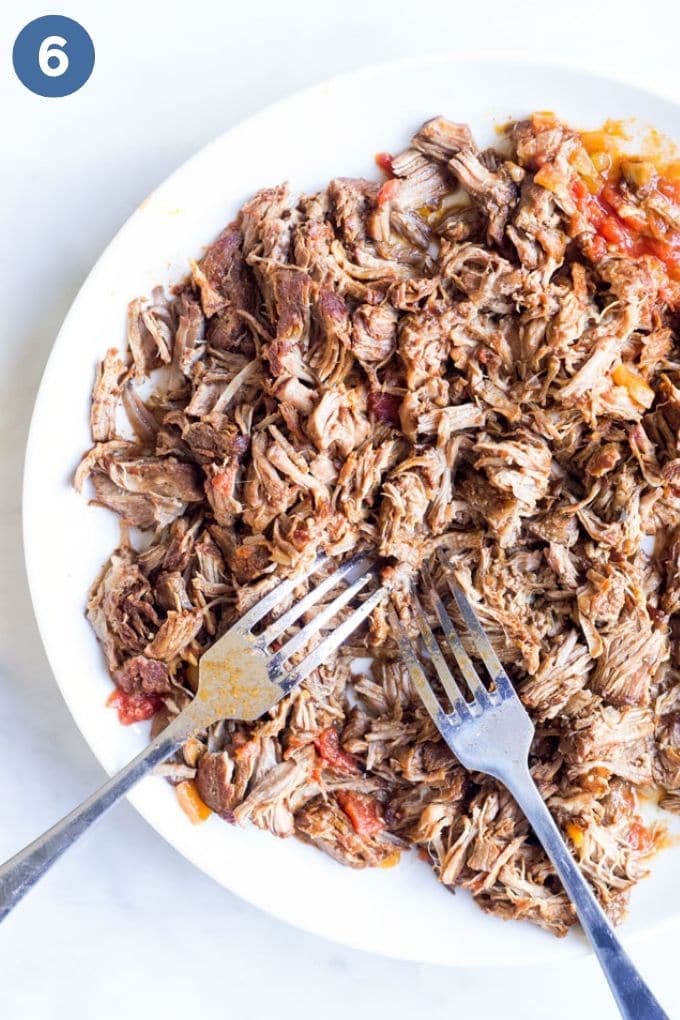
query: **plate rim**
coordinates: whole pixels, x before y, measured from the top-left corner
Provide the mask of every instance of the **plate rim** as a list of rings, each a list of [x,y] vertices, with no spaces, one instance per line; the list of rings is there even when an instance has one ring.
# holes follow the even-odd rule
[[[521,67],[584,74],[607,83],[635,89],[640,95],[675,106],[680,117],[680,96],[663,89],[650,86],[634,72],[624,74],[607,68],[594,67],[592,62],[553,57],[544,60],[527,50],[486,48],[468,49],[454,48],[361,65],[295,90],[259,108],[210,139],[179,164],[143,198],[115,231],[87,272],[54,338],[35,393],[24,453],[21,492],[21,530],[26,576],[33,615],[53,678],[81,736],[107,775],[114,771],[105,765],[88,733],[87,711],[75,696],[74,690],[62,682],[46,639],[29,534],[31,517],[27,509],[40,406],[49,388],[50,377],[84,292],[101,269],[108,253],[149,202],[175,179],[244,126],[273,116],[277,109],[321,95],[326,91],[386,73],[441,64],[472,64],[483,61],[511,64]],[[351,942],[332,935],[311,923],[297,921],[234,887],[208,863],[198,860],[191,847],[177,838],[149,809],[137,788],[127,792],[126,798],[145,821],[175,850],[218,884],[262,912],[332,943],[390,958],[417,963],[433,963],[412,953],[381,950],[363,943],[360,934]],[[555,939],[555,950],[550,959],[545,954],[539,958],[520,959],[514,954],[490,964],[477,958],[439,964],[456,969],[504,969],[511,966],[535,967],[553,961],[565,961],[594,953],[580,932],[560,953],[560,940]],[[679,922],[680,904],[676,913],[661,918],[633,931],[620,930],[619,935],[626,946],[638,944]]]

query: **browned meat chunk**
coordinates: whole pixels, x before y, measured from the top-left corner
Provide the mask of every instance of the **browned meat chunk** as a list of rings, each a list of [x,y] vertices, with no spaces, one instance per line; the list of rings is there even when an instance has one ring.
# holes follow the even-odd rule
[[[168,668],[166,663],[154,659],[150,659],[143,655],[137,655],[126,661],[123,667],[114,673],[113,678],[119,687],[129,693],[164,694],[170,693],[172,689],[169,678]]]
[[[208,753],[199,758],[196,777],[196,783],[198,791],[202,799],[213,811],[229,820],[233,820],[233,809],[235,805],[234,788],[231,783],[233,771],[233,764],[226,752]]]

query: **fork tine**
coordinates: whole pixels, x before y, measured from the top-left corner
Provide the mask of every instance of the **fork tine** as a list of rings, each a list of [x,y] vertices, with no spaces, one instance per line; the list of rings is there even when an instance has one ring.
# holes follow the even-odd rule
[[[285,694],[300,683],[315,669],[328,658],[376,607],[388,594],[387,588],[381,587],[375,591],[349,616],[333,631],[329,634],[304,657],[302,661],[287,674],[281,669],[277,675],[271,676],[272,682],[279,683]],[[311,636],[308,632],[307,639]]]
[[[416,611],[415,616],[425,645],[441,682],[453,708],[457,709],[461,716],[465,714],[469,707],[460,688],[452,674],[426,617],[425,612],[414,589],[412,593],[413,604]]]
[[[443,603],[437,593],[428,571],[423,569],[423,578],[427,586],[429,595],[446,639],[464,678],[472,694],[482,707],[486,704],[490,696],[490,692],[485,687],[464,647],[460,638],[447,613]]]
[[[325,553],[321,553],[307,570],[281,582],[261,599],[244,614],[234,626],[240,632],[248,631],[309,577],[319,570],[328,558]]]
[[[472,642],[476,650],[487,669],[497,688],[505,693],[515,693],[513,686],[494,650],[469,600],[461,588],[451,575],[450,567],[442,553],[438,550],[440,560],[447,569],[447,582],[459,608]]]
[[[390,623],[402,657],[414,686],[425,707],[438,728],[441,726],[445,714],[422,668],[406,631],[393,608],[389,613]],[[458,717],[455,706],[451,714],[457,721]]]
[[[271,662],[271,669],[275,670],[295,652],[304,646],[314,634],[318,632],[324,624],[337,615],[338,611],[346,605],[374,576],[373,571],[368,567],[366,572],[353,584],[344,589],[335,599],[326,605],[295,635],[280,648],[273,656]]]
[[[333,588],[339,581],[345,578],[352,580],[363,575],[373,562],[370,557],[359,555],[352,558],[331,574],[325,578],[290,609],[276,620],[260,635],[259,640],[264,648],[284,632],[311,607],[319,602],[323,595]]]

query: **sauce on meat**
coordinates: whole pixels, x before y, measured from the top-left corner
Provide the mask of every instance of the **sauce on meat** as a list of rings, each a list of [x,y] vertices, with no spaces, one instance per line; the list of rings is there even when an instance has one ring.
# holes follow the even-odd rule
[[[595,261],[611,249],[633,257],[652,256],[662,262],[671,280],[680,280],[680,161],[673,145],[658,132],[650,130],[641,141],[639,152],[634,156],[625,150],[630,136],[623,121],[609,121],[598,131],[580,133],[583,144],[591,159],[596,173],[593,178],[580,177],[572,184],[572,195],[579,211],[595,229],[595,239],[589,252]],[[659,203],[670,209],[673,216],[677,214],[678,228],[657,213],[653,207]]]

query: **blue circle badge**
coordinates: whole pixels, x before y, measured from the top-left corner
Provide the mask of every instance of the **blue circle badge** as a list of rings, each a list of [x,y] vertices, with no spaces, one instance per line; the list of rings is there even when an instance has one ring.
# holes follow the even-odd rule
[[[72,94],[82,87],[91,75],[95,60],[94,46],[88,33],[79,23],[67,17],[55,15],[48,15],[36,19],[25,26],[16,39],[13,50],[13,65],[18,78],[31,92],[44,97],[62,97]]]

